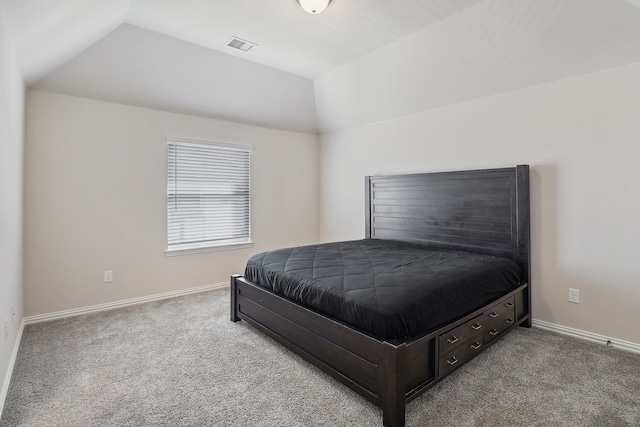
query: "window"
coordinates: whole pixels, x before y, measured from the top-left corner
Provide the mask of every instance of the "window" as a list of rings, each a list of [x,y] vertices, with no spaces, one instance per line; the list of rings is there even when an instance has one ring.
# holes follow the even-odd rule
[[[247,146],[233,145],[169,138],[167,142],[168,155],[167,172],[167,223],[168,245],[167,254],[189,251],[209,250],[234,245],[251,244],[250,223],[250,160],[251,148]]]

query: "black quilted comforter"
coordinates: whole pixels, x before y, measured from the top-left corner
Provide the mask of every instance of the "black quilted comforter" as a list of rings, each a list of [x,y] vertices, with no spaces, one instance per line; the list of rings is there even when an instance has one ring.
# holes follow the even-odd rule
[[[250,258],[246,266],[245,277],[255,283],[317,311],[338,319],[362,331],[387,340],[401,340],[421,334],[462,316],[517,287],[520,277],[520,270],[516,263],[509,259],[460,251],[435,250],[402,242],[373,239],[366,239],[274,250],[258,254]]]

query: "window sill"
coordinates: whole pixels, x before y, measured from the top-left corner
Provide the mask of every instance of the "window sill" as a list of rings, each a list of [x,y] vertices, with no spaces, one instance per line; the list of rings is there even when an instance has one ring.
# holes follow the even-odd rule
[[[246,248],[253,247],[253,241],[237,243],[231,243],[223,245],[216,246],[198,247],[184,248],[178,249],[168,249],[164,252],[166,256],[177,256],[208,252],[212,252],[233,250],[242,249]]]

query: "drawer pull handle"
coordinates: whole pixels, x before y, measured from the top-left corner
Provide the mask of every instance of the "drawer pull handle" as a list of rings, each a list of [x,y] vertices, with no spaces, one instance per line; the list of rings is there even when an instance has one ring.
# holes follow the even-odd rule
[[[499,316],[499,314],[495,312],[493,312],[488,315],[491,318],[495,318]]]
[[[448,342],[446,343],[452,344],[458,341],[460,339],[454,335],[454,336],[451,337],[446,340]]]
[[[458,359],[454,356],[453,355],[451,359],[446,361],[447,364],[452,366],[456,364],[458,361]]]
[[[474,330],[478,330],[482,328],[482,325],[478,323],[475,324],[470,327]]]
[[[496,336],[499,332],[499,330],[495,329],[492,330],[488,333],[493,336]]]
[[[511,308],[515,305],[511,302],[509,302],[505,304],[505,307],[510,308]]]
[[[510,318],[506,320],[505,323],[510,324],[514,323],[514,319]]]
[[[470,347],[474,350],[476,350],[480,348],[481,346],[482,345],[478,342],[473,343]]]

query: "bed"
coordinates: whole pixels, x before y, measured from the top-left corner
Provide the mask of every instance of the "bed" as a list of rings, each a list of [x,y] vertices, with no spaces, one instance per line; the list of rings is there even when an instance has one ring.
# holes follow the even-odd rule
[[[274,250],[251,257],[243,274],[231,276],[231,321],[242,320],[252,325],[382,408],[384,426],[404,426],[406,404],[498,340],[516,326],[531,327],[529,212],[529,169],[527,164],[509,168],[388,176],[365,177],[365,239]]]

